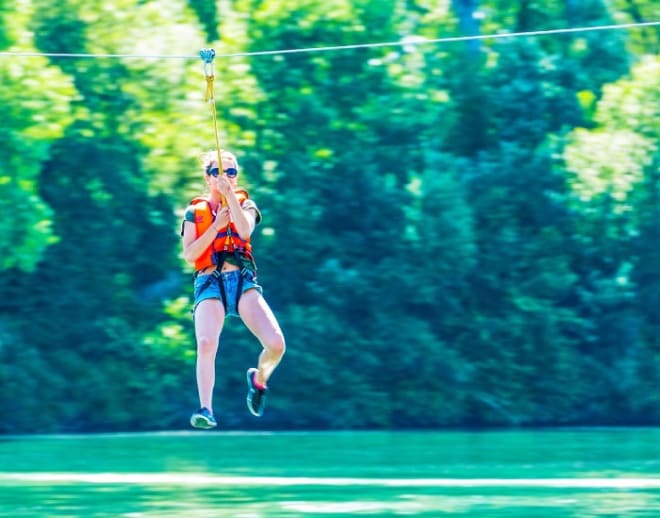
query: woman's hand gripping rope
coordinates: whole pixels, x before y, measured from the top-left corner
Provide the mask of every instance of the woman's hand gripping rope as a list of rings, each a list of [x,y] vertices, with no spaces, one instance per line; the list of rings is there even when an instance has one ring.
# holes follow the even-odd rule
[[[216,232],[225,227],[229,224],[230,219],[229,206],[222,206],[218,208],[213,225],[213,227]]]

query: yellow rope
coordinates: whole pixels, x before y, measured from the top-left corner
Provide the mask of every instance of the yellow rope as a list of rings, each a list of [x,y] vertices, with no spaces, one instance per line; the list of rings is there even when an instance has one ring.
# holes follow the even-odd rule
[[[206,93],[205,100],[210,103],[213,120],[215,136],[216,145],[218,156],[218,160],[219,168],[222,169],[221,153],[221,149],[218,126],[217,119],[217,115],[214,96],[213,89],[214,80],[214,76],[212,75],[206,77],[207,81],[207,88]]]
[[[214,74],[206,75],[207,86],[204,100],[210,104],[213,121],[215,136],[217,155],[218,163],[218,167],[221,173],[223,169],[222,159],[221,155],[222,153],[220,141],[216,110],[214,94]],[[221,206],[226,206],[226,200],[223,195],[221,198]]]

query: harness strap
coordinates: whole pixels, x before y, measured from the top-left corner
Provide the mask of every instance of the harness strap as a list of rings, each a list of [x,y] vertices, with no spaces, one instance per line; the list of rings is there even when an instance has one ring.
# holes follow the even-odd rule
[[[221,297],[221,299],[226,313],[227,309],[227,296],[221,272],[216,270],[210,274],[208,278],[200,288],[200,293],[207,289],[211,282],[213,277],[217,278]],[[240,299],[242,295],[244,279],[249,270],[244,267],[240,271],[237,285],[235,305],[237,313],[238,310]]]
[[[227,308],[227,298],[225,289],[224,284],[221,273],[216,270],[211,274],[218,279],[219,288],[220,290],[221,298],[225,312],[226,314]]]
[[[243,290],[244,278],[250,270],[246,265],[246,261],[254,268],[254,274],[256,277],[256,265],[253,258],[249,254],[246,260],[238,250],[231,252],[224,250],[213,254],[213,263],[220,268],[229,254],[233,255],[241,268],[237,285],[236,298],[236,310],[238,313],[238,307]],[[219,288],[224,309],[227,311],[227,296],[223,281],[221,272],[216,268],[208,277],[199,290],[200,293],[207,289],[214,277],[218,280]],[[195,272],[192,278],[196,279],[200,272]]]
[[[246,270],[247,269],[243,268],[240,271],[237,287],[236,296],[235,306],[236,308],[236,312],[239,313],[239,303],[242,293],[243,281]]]

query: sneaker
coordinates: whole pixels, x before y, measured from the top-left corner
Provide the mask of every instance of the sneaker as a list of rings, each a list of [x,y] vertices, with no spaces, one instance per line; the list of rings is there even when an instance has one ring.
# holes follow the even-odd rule
[[[211,429],[217,426],[217,423],[214,417],[208,409],[202,406],[197,412],[193,413],[190,419],[190,423],[192,427],[200,429]]]
[[[258,389],[254,383],[254,377],[258,371],[255,367],[248,369],[246,374],[248,387],[247,404],[249,411],[255,416],[259,417],[263,414],[265,403],[267,389]]]

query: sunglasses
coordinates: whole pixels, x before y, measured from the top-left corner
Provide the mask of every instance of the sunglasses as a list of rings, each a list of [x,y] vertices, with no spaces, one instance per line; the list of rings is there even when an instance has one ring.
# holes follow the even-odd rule
[[[228,168],[223,170],[224,174],[226,174],[227,177],[232,178],[237,176],[238,172],[239,171],[235,168]],[[207,174],[211,176],[216,177],[220,174],[220,171],[218,167],[214,167],[207,170]]]

